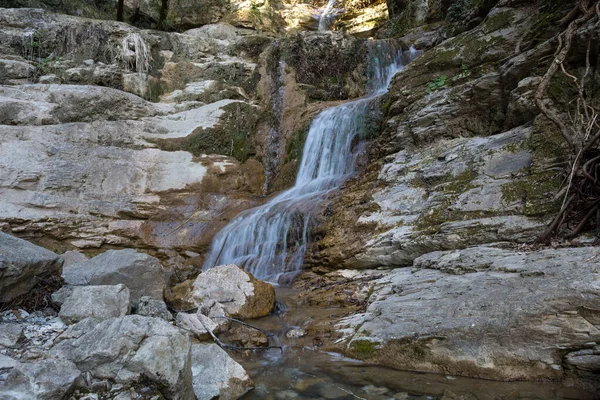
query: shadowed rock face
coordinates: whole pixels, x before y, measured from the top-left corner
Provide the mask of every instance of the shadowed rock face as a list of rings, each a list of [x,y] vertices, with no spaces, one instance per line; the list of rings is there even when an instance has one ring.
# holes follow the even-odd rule
[[[536,238],[559,205],[555,196],[561,181],[547,166],[564,161],[566,148],[557,130],[540,115],[532,99],[537,86],[536,71],[544,68],[542,60],[535,63],[524,54],[540,56],[547,53],[547,44],[534,42],[540,19],[546,16],[539,4],[499,2],[474,29],[449,38],[423,54],[395,76],[382,107],[386,114],[381,134],[371,147],[364,174],[347,183],[346,188],[327,208],[326,222],[319,231],[323,237],[313,248],[313,257],[307,264],[318,266],[360,268],[407,266],[418,256],[431,251],[452,249],[495,241],[527,242]],[[517,43],[524,47],[515,50]]]
[[[36,285],[39,283],[39,279],[60,275],[62,269],[63,261],[55,254],[50,251],[13,236],[0,232],[0,303],[9,302],[16,297],[25,294]]]

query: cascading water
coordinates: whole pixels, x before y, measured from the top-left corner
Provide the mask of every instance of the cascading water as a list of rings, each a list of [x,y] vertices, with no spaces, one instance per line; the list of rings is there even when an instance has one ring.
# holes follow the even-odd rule
[[[338,0],[329,0],[322,13],[319,20],[318,31],[328,31],[331,27],[335,21],[335,18],[339,10],[336,9],[336,7]]]
[[[364,132],[368,117],[369,106],[374,98],[386,92],[392,76],[418,54],[414,49],[404,54],[388,41],[372,41],[370,45],[371,64],[368,88],[370,94],[366,97],[327,109],[319,114],[311,124],[304,147],[302,160],[294,187],[278,195],[262,206],[241,213],[216,235],[203,268],[205,270],[219,264],[237,264],[260,279],[277,282],[285,275],[292,275],[300,271],[308,240],[308,233],[311,214],[327,193],[335,189],[353,173],[359,152],[355,144]]]

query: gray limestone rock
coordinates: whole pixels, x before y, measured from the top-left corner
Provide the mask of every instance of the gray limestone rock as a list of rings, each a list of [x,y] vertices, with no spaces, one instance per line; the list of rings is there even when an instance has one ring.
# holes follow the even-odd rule
[[[73,389],[81,373],[73,363],[67,360],[48,359],[25,363],[20,363],[14,366],[3,385],[0,385],[0,397],[4,400],[28,400],[32,399],[43,400],[51,400],[62,399],[69,391]]]
[[[198,400],[210,400],[214,398],[227,399],[238,399],[255,386],[242,366],[230,357],[225,351],[215,344],[194,344],[192,347],[192,362],[193,382],[194,392]]]
[[[178,327],[202,340],[208,340],[212,338],[210,332],[216,333],[219,327],[218,324],[208,317],[200,313],[194,314],[181,313],[177,314],[175,322]]]
[[[159,260],[147,254],[138,252],[132,249],[123,250],[109,250],[89,260],[71,265],[64,269],[63,277],[68,284],[75,285],[110,285],[123,284],[129,288],[131,295],[131,301],[135,303],[143,296],[147,296],[157,299],[163,300],[163,293],[166,283],[166,274]]]
[[[350,339],[347,350],[353,355],[395,367],[496,379],[517,380],[558,379],[564,374],[562,359],[566,349],[582,349],[583,353],[571,353],[566,359],[569,364],[583,370],[594,369],[598,354],[585,350],[600,341],[600,327],[597,323],[600,313],[600,258],[594,258],[600,251],[598,247],[564,248],[525,252],[483,246],[451,251],[439,251],[423,255],[415,260],[413,268],[397,268],[379,280],[366,313],[347,318],[338,326]]]
[[[26,293],[39,282],[36,277],[42,278],[61,274],[62,266],[62,260],[54,253],[50,251],[13,236],[0,232],[0,302],[7,302],[18,296]]]
[[[139,300],[136,306],[135,314],[144,316],[161,318],[170,321],[174,318],[169,311],[166,304],[163,300],[155,299],[151,297],[147,296],[142,296]]]
[[[181,334],[178,329],[161,319],[134,315],[129,315],[124,317],[112,318],[101,322],[85,320],[73,326],[58,339],[60,341],[49,351],[52,355],[72,361],[82,370],[89,371],[93,377],[112,380],[118,383],[125,384],[143,376],[156,384],[167,398],[178,400],[193,399],[192,376],[190,362],[190,343],[187,337]]]
[[[86,318],[92,317],[101,320],[116,317],[121,317],[129,313],[130,309],[130,291],[125,285],[121,284],[115,285],[85,286],[73,286],[70,295],[64,300],[59,313],[61,320],[68,324],[76,323]]]
[[[196,304],[201,305],[206,301],[213,299],[220,303],[227,315],[223,316],[250,318],[262,317],[272,312],[275,304],[275,292],[271,285],[255,278],[249,273],[235,265],[229,264],[214,267],[200,274],[195,280],[192,295]]]
[[[14,367],[18,364],[18,361],[17,361],[12,358],[2,354],[0,354],[0,370],[6,369],[10,369]]]
[[[0,324],[0,346],[11,347],[16,345],[20,340],[24,338],[24,325],[17,323],[11,323],[5,322]]]

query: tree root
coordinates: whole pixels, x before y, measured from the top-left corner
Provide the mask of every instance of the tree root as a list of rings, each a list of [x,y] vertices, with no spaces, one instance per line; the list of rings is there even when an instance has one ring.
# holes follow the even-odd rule
[[[591,68],[590,58],[591,48],[591,38],[588,37],[586,53],[585,70],[579,78],[567,70],[565,63],[572,47],[574,38],[582,36],[594,31],[600,23],[600,2],[596,0],[581,0],[560,22],[561,26],[568,25],[556,38],[558,43],[554,58],[543,77],[534,95],[535,102],[543,115],[555,124],[572,153],[568,171],[565,175],[566,186],[558,192],[565,196],[560,209],[548,227],[538,238],[537,243],[546,243],[556,234],[561,231],[561,227],[566,220],[577,221],[576,226],[564,235],[565,240],[572,239],[586,229],[595,214],[596,216],[596,227],[600,228],[600,182],[597,171],[600,166],[600,149],[597,144],[600,139],[600,126],[597,121],[598,112],[589,101],[585,88]],[[544,97],[552,79],[559,70],[577,87],[577,97],[567,104],[575,106],[572,114],[569,110],[567,119],[553,108]],[[586,210],[586,214],[582,216],[581,210]]]

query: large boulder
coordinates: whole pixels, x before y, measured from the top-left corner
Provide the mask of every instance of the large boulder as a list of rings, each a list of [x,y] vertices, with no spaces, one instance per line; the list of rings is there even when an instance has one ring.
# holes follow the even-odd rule
[[[0,232],[0,303],[10,301],[16,297],[26,293],[38,283],[40,278],[56,275],[60,276],[63,262],[56,254],[48,250],[7,234]]]
[[[28,399],[49,400],[62,399],[69,391],[73,389],[81,373],[73,363],[67,360],[48,359],[29,363],[18,363],[13,367],[6,380],[0,387],[0,398],[4,400],[24,400]]]
[[[124,284],[129,288],[132,302],[137,302],[141,296],[148,296],[158,299],[162,299],[164,289],[166,285],[166,274],[159,260],[147,254],[138,252],[132,249],[123,250],[109,250],[89,260],[68,266],[63,273],[63,277],[68,284],[75,285],[109,285]]]
[[[82,370],[88,371],[96,378],[113,380],[118,383],[125,384],[144,378],[150,380],[168,399],[193,399],[192,377],[190,363],[190,343],[187,337],[181,334],[178,329],[162,319],[133,315],[123,317],[113,318],[97,323],[88,318],[73,326],[58,339],[59,343],[52,348],[50,352],[57,357],[71,360]]]
[[[399,368],[504,380],[557,380],[569,373],[568,365],[590,372],[595,368],[600,368],[597,345],[600,340],[600,268],[599,247],[548,249],[532,252],[522,252],[492,247],[474,247],[460,250],[428,253],[416,259],[413,268],[397,268],[376,281],[365,313],[346,318],[337,328],[349,338],[346,350],[351,356]]]
[[[62,305],[59,316],[64,322],[70,324],[78,322],[86,318],[91,317],[102,320],[115,317],[121,317],[127,315],[130,309],[130,292],[128,288],[122,284],[117,285],[83,286],[73,287],[70,296],[67,297]]]
[[[258,280],[251,274],[232,264],[214,267],[200,274],[194,282],[192,295],[196,304],[200,306],[205,302],[212,299],[217,301],[223,308],[227,316],[245,318],[255,318],[267,315],[273,311],[275,303],[275,292],[273,286],[265,282]]]
[[[238,399],[255,386],[242,366],[230,357],[225,351],[215,344],[194,344],[192,347],[192,362],[193,384],[194,392],[198,400],[210,400],[216,398],[229,400]]]

